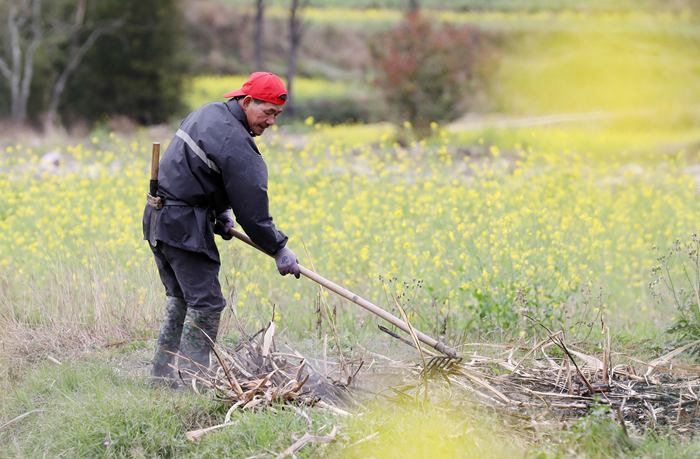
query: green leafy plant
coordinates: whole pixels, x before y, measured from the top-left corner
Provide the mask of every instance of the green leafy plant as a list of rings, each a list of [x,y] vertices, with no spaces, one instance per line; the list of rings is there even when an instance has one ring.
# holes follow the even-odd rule
[[[652,270],[654,277],[650,284],[652,295],[659,303],[668,304],[669,302],[674,305],[677,315],[668,332],[676,337],[680,344],[695,340],[700,339],[700,239],[697,234],[692,234],[688,241],[676,240],[668,252],[657,258],[658,263]],[[696,349],[692,351],[696,356],[700,350]]]
[[[624,457],[634,446],[624,427],[618,423],[610,407],[604,404],[596,403],[591,407],[587,416],[577,421],[572,427],[570,440],[577,450],[588,457]]]

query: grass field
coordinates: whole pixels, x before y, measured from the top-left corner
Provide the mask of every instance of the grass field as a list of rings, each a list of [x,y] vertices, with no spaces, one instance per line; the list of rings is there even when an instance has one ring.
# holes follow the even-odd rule
[[[697,230],[697,153],[689,149],[642,155],[615,154],[612,150],[638,136],[597,132],[597,148],[591,148],[585,131],[550,128],[456,133],[434,126],[434,137],[402,147],[394,143],[391,126],[308,126],[291,134],[279,129],[261,141],[261,149],[270,167],[271,211],[303,263],[391,310],[386,292],[399,294],[413,322],[430,333],[443,331],[451,342],[478,337],[500,340],[529,334],[522,311],[552,327],[568,329],[573,335],[586,331],[575,324],[603,316],[621,342],[661,348],[670,340],[662,332],[675,319],[673,303],[655,303],[647,289],[658,255]],[[185,395],[163,406],[152,404],[150,390],[102,362],[69,364],[66,368],[49,363],[38,370],[29,370],[49,357],[60,360],[84,335],[85,349],[127,342],[142,343],[154,334],[163,305],[162,289],[140,228],[149,146],[144,133],[129,138],[100,131],[79,143],[4,144],[0,172],[0,315],[4,328],[4,385],[21,375],[23,383],[5,394],[3,420],[45,405],[46,412],[9,431],[17,450],[32,455],[62,453],[80,456],[103,454],[155,454],[156,430],[175,439],[171,453],[198,454],[182,441],[184,410],[196,418],[217,408]],[[223,255],[222,282],[232,305],[251,327],[262,325],[276,304],[276,320],[288,329],[288,338],[312,348],[318,288],[306,281],[278,277],[270,260],[237,242],[219,243]],[[356,308],[326,297],[338,310],[338,327],[342,346],[376,345],[375,321]],[[102,420],[88,430],[70,429],[66,438],[51,445],[39,435],[68,420],[58,413],[69,411]],[[660,132],[636,140],[647,146],[697,137],[692,131]],[[148,426],[98,447],[91,438],[119,429],[119,423]],[[282,442],[257,431],[250,448]],[[58,168],[40,159],[50,151],[63,155]],[[18,329],[35,340],[18,345]],[[75,441],[97,449],[71,450]],[[109,418],[97,413],[104,402],[104,412],[124,414]],[[148,351],[142,351],[141,367],[147,367]],[[64,381],[42,389],[41,382]],[[107,387],[96,395],[91,386]],[[156,417],[167,424],[149,424]]]
[[[311,129],[312,142],[302,145],[297,138],[273,134],[260,145],[270,167],[272,211],[280,227],[287,232],[302,260],[373,299],[384,298],[382,278],[398,278],[397,290],[409,289],[420,279],[424,288],[416,289],[413,307],[422,326],[433,328],[449,317],[456,331],[475,326],[512,327],[516,315],[511,303],[517,291],[525,289],[542,316],[560,320],[583,287],[604,288],[606,315],[632,326],[625,316],[631,311],[650,307],[644,288],[656,256],[651,247],[667,248],[674,240],[691,234],[697,221],[696,178],[686,173],[694,158],[674,152],[631,164],[583,151],[555,152],[536,150],[523,144],[502,152],[497,143],[480,145],[485,154],[475,157],[450,150],[449,133],[437,130],[433,141],[401,147],[391,143],[391,129],[369,131],[363,139],[356,131],[344,142],[343,127]],[[40,162],[41,149],[19,145],[7,145],[3,156],[1,258],[6,286],[2,311],[15,319],[36,323],[70,320],[97,327],[115,322],[128,331],[154,320],[160,307],[155,271],[139,231],[149,146],[144,141],[128,141],[112,134],[64,147],[64,164],[55,172]],[[269,260],[237,244],[221,244],[225,260],[223,273],[236,288],[236,306],[241,310],[259,311],[274,302],[293,330],[305,330],[309,319],[302,313],[313,302],[315,287],[288,279],[278,279]],[[354,313],[346,312],[347,333],[353,334],[364,327]],[[668,312],[651,309],[648,317],[662,317]],[[24,289],[27,282],[46,288]]]
[[[550,11],[573,10],[593,11],[600,10],[606,11],[625,10],[632,7],[641,8],[648,8],[654,4],[649,1],[612,0],[614,1],[592,0],[577,1],[571,0],[529,0],[525,1],[511,0],[454,0],[447,2],[436,0],[424,0],[419,2],[422,8],[428,9],[463,10],[523,11]],[[364,9],[373,7],[391,9],[404,9],[408,6],[406,0],[318,0],[313,2],[313,7],[324,8],[343,7],[359,9]],[[222,3],[243,6],[250,5],[246,0],[216,0]],[[269,3],[276,6],[287,5],[282,0],[273,0]]]
[[[635,2],[635,7],[630,8],[621,3],[615,8],[570,8],[562,3],[559,7],[551,2],[546,2],[550,7],[475,8],[459,8],[458,3],[445,8],[435,7],[423,9],[421,14],[436,21],[452,24],[471,25],[479,29],[510,32],[517,31],[541,32],[554,31],[567,32],[582,26],[605,32],[623,32],[638,29],[649,31],[666,31],[696,34],[693,24],[694,19],[689,10],[681,8],[656,9],[639,7],[639,2]],[[370,30],[380,30],[400,21],[405,13],[405,9],[377,2],[365,7],[353,4],[338,2],[337,4],[315,5],[303,9],[302,16],[309,24],[331,26],[341,28],[364,27]],[[273,4],[266,7],[266,17],[275,20],[285,19],[288,15],[288,5]],[[249,3],[240,6],[237,11],[247,14],[254,14],[254,7]],[[225,4],[236,4],[237,0],[218,0]],[[669,28],[670,23],[682,28]],[[605,4],[610,5],[610,2],[599,2]]]

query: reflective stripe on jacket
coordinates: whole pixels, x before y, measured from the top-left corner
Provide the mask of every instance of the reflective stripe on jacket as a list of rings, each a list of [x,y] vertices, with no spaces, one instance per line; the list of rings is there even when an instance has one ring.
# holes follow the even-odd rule
[[[272,255],[286,244],[287,238],[281,231],[277,230],[270,215],[267,191],[268,176],[266,164],[260,154],[248,128],[245,114],[236,101],[206,104],[186,117],[161,159],[159,170],[159,195],[167,199],[187,202],[190,206],[166,206],[158,211],[147,205],[144,212],[143,225],[144,239],[149,240],[152,211],[157,213],[154,219],[155,239],[186,250],[207,253],[213,260],[220,261],[213,233],[213,216],[230,207],[241,227],[255,243]]]

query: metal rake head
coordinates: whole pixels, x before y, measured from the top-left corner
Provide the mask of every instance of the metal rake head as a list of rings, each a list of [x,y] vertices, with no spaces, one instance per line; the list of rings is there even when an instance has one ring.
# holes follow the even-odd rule
[[[429,359],[425,367],[422,372],[425,374],[429,375],[437,373],[449,373],[454,367],[462,362],[462,357],[438,356],[434,356]]]

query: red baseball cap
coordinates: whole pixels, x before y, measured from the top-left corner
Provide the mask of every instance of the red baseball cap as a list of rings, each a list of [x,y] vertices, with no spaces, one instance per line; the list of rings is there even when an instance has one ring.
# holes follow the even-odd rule
[[[224,97],[229,98],[241,96],[250,96],[256,99],[272,103],[278,105],[283,105],[287,99],[287,90],[282,80],[276,74],[269,72],[253,72],[250,76],[248,80],[243,84],[242,88],[225,94]]]

